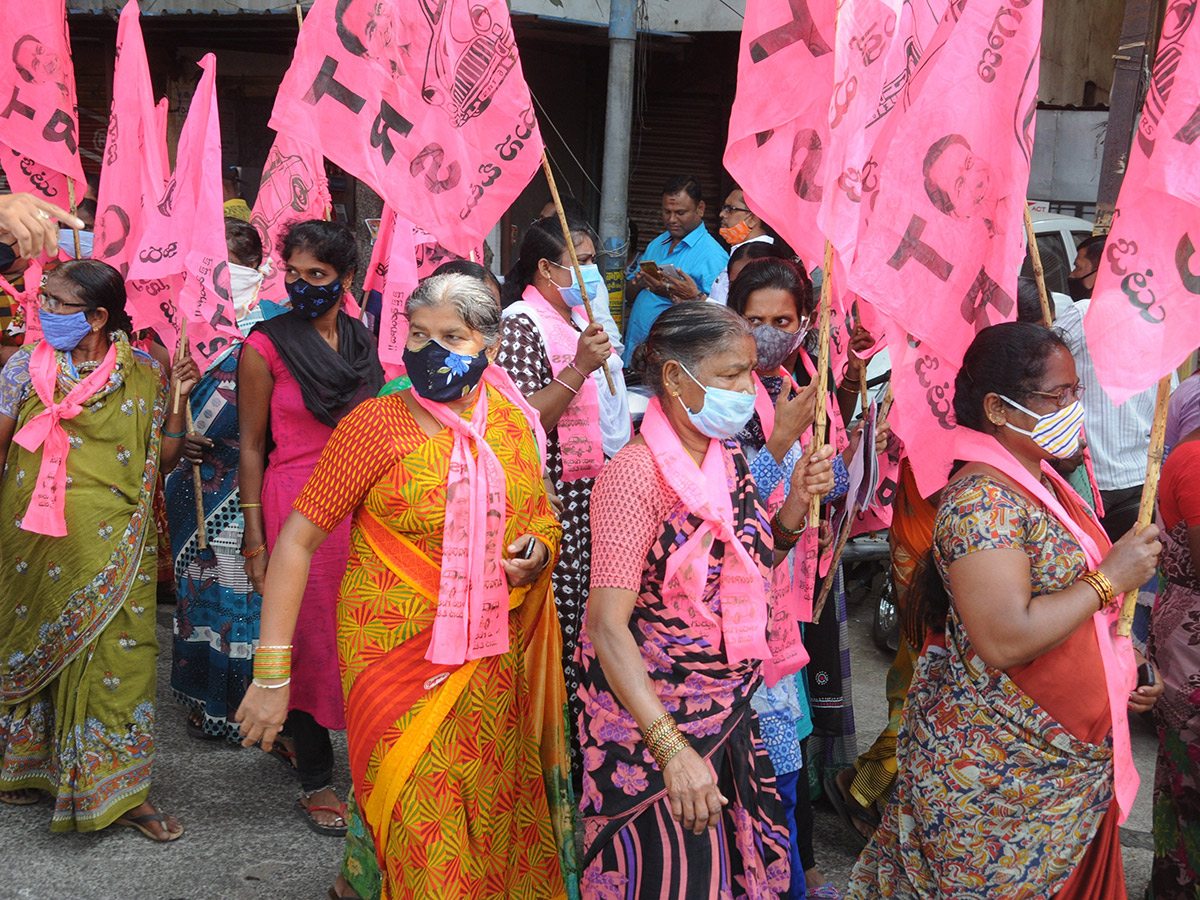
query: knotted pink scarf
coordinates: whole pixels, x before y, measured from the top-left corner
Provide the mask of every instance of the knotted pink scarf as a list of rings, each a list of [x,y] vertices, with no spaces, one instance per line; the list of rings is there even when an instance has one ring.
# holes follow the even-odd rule
[[[803,646],[800,629],[800,622],[811,622],[818,561],[819,528],[806,528],[799,538],[788,561],[774,567],[772,571],[773,613],[769,639],[772,647],[772,659],[764,662],[764,677],[768,686],[773,687],[784,677],[799,671],[809,662],[809,655]],[[756,372],[754,378],[756,389],[755,409],[765,438],[770,439],[774,429],[775,409],[766,388]],[[767,500],[768,511],[773,515],[782,505],[786,496],[785,482],[781,480]],[[799,390],[794,380],[780,369],[780,373],[790,382],[793,390]],[[769,453],[765,446],[760,452]]]
[[[43,451],[36,484],[28,507],[21,523],[21,529],[50,536],[65,536],[67,532],[65,517],[65,486],[66,460],[70,447],[66,432],[60,422],[76,417],[82,410],[85,402],[105,386],[116,365],[117,345],[113,342],[100,365],[66,394],[62,401],[54,403],[58,369],[56,353],[44,340],[32,350],[29,365],[31,384],[47,408],[29,420],[13,438],[18,445],[31,452],[42,446]]]
[[[486,388],[481,384],[470,422],[462,418],[446,405],[427,400],[414,390],[409,393],[420,406],[453,431],[453,442],[448,473],[439,597],[426,660],[438,665],[460,665],[466,660],[501,654],[509,649],[508,623],[509,593],[501,561],[506,511],[506,476],[496,455],[484,437],[488,409]],[[477,458],[470,449],[473,441]]]
[[[1121,810],[1121,822],[1128,818],[1139,784],[1139,777],[1133,761],[1128,723],[1128,695],[1136,686],[1136,667],[1130,638],[1117,636],[1116,627],[1120,612],[1119,606],[1094,614],[1093,621],[1104,669],[1113,729],[1115,795]],[[1071,517],[1058,499],[992,436],[961,427],[955,433],[957,457],[964,460],[980,462],[996,468],[1044,505],[1080,543],[1090,568],[1094,568],[1101,562],[1108,547],[1100,547],[1088,532]],[[1041,470],[1062,491],[1073,491],[1069,484],[1044,461]],[[1080,506],[1086,510],[1087,506],[1081,499]]]
[[[706,637],[716,647],[724,636],[726,657],[732,663],[748,659],[766,660],[772,658],[767,639],[768,611],[766,584],[758,565],[733,530],[735,525],[727,478],[729,452],[720,441],[711,439],[701,468],[687,453],[656,398],[650,401],[640,431],[668,485],[675,491],[688,512],[704,521],[683,546],[675,549],[667,558],[663,592],[664,604],[670,612]],[[720,622],[702,603],[708,578],[710,550],[715,540],[726,544],[720,571]]]
[[[599,389],[593,376],[587,375],[577,393],[568,404],[556,426],[563,469],[563,481],[598,477],[604,465],[603,441],[600,420]],[[522,299],[537,314],[553,377],[558,377],[563,370],[573,363],[578,344],[579,332],[554,309],[537,288],[531,285],[523,292]]]

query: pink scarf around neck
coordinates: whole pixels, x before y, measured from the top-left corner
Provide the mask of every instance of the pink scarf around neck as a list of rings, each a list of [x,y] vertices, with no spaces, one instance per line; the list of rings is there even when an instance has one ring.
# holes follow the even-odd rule
[[[663,584],[663,601],[670,613],[701,632],[716,648],[724,637],[726,658],[732,663],[750,659],[769,660],[772,654],[767,640],[768,610],[766,586],[759,567],[734,530],[733,508],[727,482],[728,452],[721,441],[711,440],[700,468],[683,447],[657,399],[650,400],[640,431],[667,483],[678,496],[689,514],[702,518],[703,523],[686,542],[668,556]],[[709,554],[714,540],[726,543],[719,577],[721,612],[719,621],[702,605],[709,572]]]
[[[443,404],[427,400],[412,389],[409,396],[454,433],[447,483],[442,558],[438,603],[426,659],[436,665],[458,665],[467,660],[502,654],[509,649],[508,619],[509,593],[501,561],[505,530],[506,486],[504,470],[484,437],[488,408],[486,385],[481,384],[470,422]],[[477,456],[471,452],[473,442]]]
[[[106,384],[116,365],[116,342],[111,343],[100,365],[73,388],[58,403],[54,403],[54,390],[59,378],[59,355],[43,340],[29,356],[29,380],[46,408],[29,420],[12,440],[30,452],[42,447],[42,464],[37,470],[37,483],[20,526],[27,531],[59,538],[67,534],[66,495],[67,454],[72,450],[62,420],[73,419],[83,411],[83,405]]]
[[[599,391],[595,378],[588,374],[580,389],[568,404],[558,421],[556,428],[563,469],[563,481],[598,477],[604,463],[604,457],[600,419]],[[553,376],[557,378],[574,360],[580,333],[556,311],[535,286],[529,285],[521,297],[536,312]]]
[[[71,389],[60,402],[54,401],[58,372],[57,354],[49,344],[42,340],[31,352],[29,364],[31,384],[46,408],[28,421],[12,439],[30,453],[42,446],[42,458],[32,496],[20,527],[27,531],[57,537],[66,535],[65,502],[66,461],[70,448],[69,440],[61,422],[75,417],[82,411],[86,402],[106,385],[116,365],[117,345],[113,341],[99,366]]]
[[[1139,777],[1133,761],[1128,720],[1128,695],[1136,686],[1136,667],[1130,638],[1115,635],[1120,612],[1119,608],[1095,613],[1093,621],[1104,670],[1113,728],[1115,795],[1121,810],[1121,822],[1127,818],[1138,789]],[[992,436],[961,427],[955,433],[956,454],[959,459],[984,463],[1000,471],[1048,509],[1080,543],[1090,568],[1094,568],[1101,562],[1108,547],[1101,547],[1069,514],[1053,493]],[[1044,461],[1041,469],[1060,491],[1073,491],[1069,484]],[[1080,507],[1086,510],[1088,506],[1080,499]]]

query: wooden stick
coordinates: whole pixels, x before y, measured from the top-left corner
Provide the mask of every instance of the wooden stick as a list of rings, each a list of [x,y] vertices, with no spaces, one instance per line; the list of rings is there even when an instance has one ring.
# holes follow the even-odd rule
[[[187,345],[187,321],[185,317],[181,321],[179,339],[174,363],[178,363],[182,358],[186,351]],[[177,381],[174,387],[172,411],[175,415],[180,411],[181,393],[180,385]]]
[[[68,196],[70,211],[73,216],[77,216],[77,206],[75,194],[75,179],[67,178],[68,192]],[[81,258],[81,247],[79,231],[73,228],[74,250],[76,259]]]
[[[1025,202],[1024,207],[1024,226],[1038,290],[1043,316],[1043,324],[1049,329],[1053,324],[1053,317],[1045,282],[1044,271],[1036,238],[1029,206]]]
[[[822,584],[821,590],[814,604],[813,617],[813,624],[819,624],[820,617],[836,577],[836,573],[853,527],[853,522],[858,510],[856,505],[852,505],[845,527],[842,532],[834,549],[829,571]]]
[[[301,4],[300,2],[296,2],[296,14],[298,23],[298,27],[303,27],[303,14]]]
[[[880,411],[877,420],[881,422],[885,420],[893,404],[894,398],[892,383],[889,381],[888,387],[880,407]]]
[[[816,416],[814,424],[814,437],[809,452],[814,452],[825,444],[824,435],[827,423],[828,381],[831,300],[833,258],[833,247],[831,242],[827,240],[825,246],[823,277],[819,302],[819,326],[817,372],[817,391]],[[814,495],[811,499],[807,523],[809,527],[819,527],[821,497]]]
[[[208,546],[205,513],[203,497],[203,482],[199,464],[192,464],[192,471],[197,521],[197,546],[200,551],[206,550]],[[195,428],[192,411],[189,403],[186,408],[186,427],[189,434],[195,433]]]
[[[589,324],[595,323],[595,318],[575,250],[570,230],[551,168],[548,154],[543,150],[542,165],[545,173],[576,277],[583,300],[583,304]],[[606,381],[611,393],[615,395],[616,391],[614,382],[606,361],[601,367]]]
[[[867,381],[867,374],[868,360],[860,360],[859,371],[859,386],[862,417],[865,419],[869,406],[869,397]]]
[[[1146,476],[1143,488],[1136,527],[1139,532],[1152,523],[1163,456],[1168,403],[1171,390],[1169,374],[1158,382],[1155,413],[1151,433]],[[1137,588],[1126,593],[1116,633],[1124,638],[1130,636],[1137,603]]]

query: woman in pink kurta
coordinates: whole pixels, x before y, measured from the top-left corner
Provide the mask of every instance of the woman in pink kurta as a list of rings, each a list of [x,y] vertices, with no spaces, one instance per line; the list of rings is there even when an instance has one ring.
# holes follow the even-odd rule
[[[357,261],[356,247],[350,231],[334,223],[313,221],[294,224],[285,235],[282,250],[291,311],[257,325],[244,342],[239,367],[240,497],[246,523],[243,553],[250,582],[260,592],[276,539],[339,420],[363,400],[376,394],[382,383],[382,373],[372,337],[362,324],[341,311],[341,300],[352,279]],[[302,791],[296,807],[314,831],[338,837],[345,834],[344,808],[331,787],[334,758],[328,731],[346,728],[336,645],[335,601],[347,564],[350,522],[346,518],[313,555],[291,647],[289,710],[282,755],[294,764]]]

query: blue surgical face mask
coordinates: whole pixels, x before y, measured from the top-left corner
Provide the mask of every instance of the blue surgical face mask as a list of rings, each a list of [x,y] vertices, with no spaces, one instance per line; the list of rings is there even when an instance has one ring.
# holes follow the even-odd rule
[[[44,338],[48,344],[57,350],[64,351],[72,350],[91,332],[92,328],[83,311],[62,315],[39,311],[39,317]]]
[[[684,410],[697,430],[713,439],[722,440],[734,437],[746,426],[753,414],[756,395],[701,384],[681,362],[681,369],[705,392],[704,406],[694,414],[684,403]]]
[[[589,300],[593,302],[599,302],[598,298],[602,292],[607,303],[607,292],[603,277],[596,264],[580,265]],[[560,294],[567,305],[571,307],[579,307],[583,305],[583,297],[579,287],[579,282],[573,267],[563,266],[556,263],[551,263],[559,268],[569,270],[573,283],[567,287],[558,286]]]

